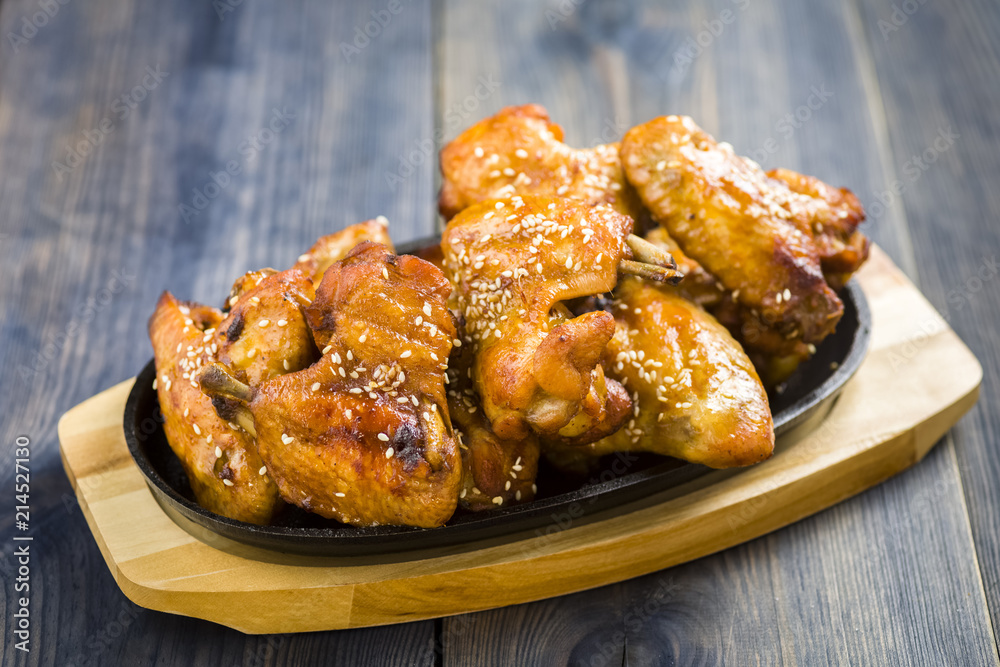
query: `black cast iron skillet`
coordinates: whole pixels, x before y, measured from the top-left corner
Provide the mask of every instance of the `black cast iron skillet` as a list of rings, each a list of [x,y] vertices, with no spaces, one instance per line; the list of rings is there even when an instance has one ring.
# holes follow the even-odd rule
[[[661,502],[681,487],[711,472],[710,468],[653,455],[620,454],[606,457],[600,470],[587,478],[569,479],[540,463],[537,498],[532,502],[475,513],[459,510],[445,526],[432,529],[391,526],[359,528],[328,520],[290,506],[270,526],[258,526],[215,515],[196,504],[182,466],[167,444],[156,394],[152,387],[156,368],[151,360],[139,375],[126,403],[124,430],[129,450],[158,503],[175,522],[199,539],[216,547],[263,560],[287,561],[283,554],[340,558],[364,557],[365,562],[416,558],[422,553],[453,551],[548,534],[592,520],[622,514],[654,501]],[[871,316],[863,292],[852,281],[841,294],[845,311],[835,333],[822,342],[814,356],[797,370],[780,393],[770,396],[776,436],[781,436],[798,427],[807,428],[824,417],[850,377],[857,371],[866,353],[870,336]]]

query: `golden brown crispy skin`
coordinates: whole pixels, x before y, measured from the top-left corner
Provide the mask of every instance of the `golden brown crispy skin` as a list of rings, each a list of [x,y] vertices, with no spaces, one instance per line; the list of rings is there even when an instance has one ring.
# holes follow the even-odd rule
[[[149,324],[149,331],[155,354],[158,398],[165,419],[164,430],[171,448],[181,461],[198,503],[213,513],[254,524],[268,524],[281,503],[276,485],[266,474],[259,474],[263,465],[250,435],[217,416],[209,397],[203,394],[195,379],[198,370],[215,361],[214,346],[223,314],[216,309],[196,304],[179,302],[166,291],[160,298]]]
[[[656,119],[631,129],[622,141],[622,158],[627,177],[655,218],[691,257],[698,261],[729,290],[738,290],[738,301],[756,312],[765,322],[785,336],[816,344],[832,331],[843,312],[843,304],[824,279],[820,254],[810,232],[797,223],[798,197],[778,180],[768,178],[756,164],[735,155],[727,144],[718,144],[686,117],[670,116]]]
[[[323,357],[309,368],[264,382],[252,393],[249,406],[257,432],[259,450],[285,499],[320,515],[356,525],[400,524],[427,527],[440,526],[454,513],[462,477],[461,457],[450,428],[443,381],[456,328],[445,303],[451,288],[439,269],[417,258],[394,255],[384,246],[365,241],[327,270],[306,315],[318,345],[323,346]]]
[[[786,169],[775,169],[767,172],[767,176],[786,185],[791,192],[801,196],[786,196],[786,206],[795,225],[810,234],[817,246],[826,279],[833,288],[839,290],[868,257],[869,241],[857,228],[866,217],[858,198],[846,188],[835,188],[815,178]]]
[[[270,273],[255,282],[246,276],[239,281],[242,285],[241,295],[233,305],[230,311],[218,327],[217,334],[218,360],[229,367],[237,379],[252,386],[279,375],[300,370],[314,362],[319,356],[312,339],[303,309],[313,301],[315,294],[311,280],[299,270],[291,269],[280,273]]]
[[[355,247],[363,241],[371,241],[383,245],[392,250],[393,246],[388,233],[388,222],[385,217],[381,217],[350,226],[338,232],[320,237],[308,251],[300,256],[293,268],[300,270],[312,279],[314,287],[318,287],[324,273],[333,263],[342,259]]]
[[[638,221],[646,216],[634,190],[626,182],[619,158],[619,144],[602,145],[589,149],[574,149],[564,144],[562,127],[551,122],[544,107],[534,104],[506,108],[469,128],[442,149],[440,158],[443,183],[439,198],[439,211],[448,220],[470,205],[488,200],[523,195],[558,196],[582,200],[593,205],[604,204]]]
[[[574,442],[590,442],[616,430],[629,407],[627,397],[616,382],[606,382],[599,361],[615,329],[611,315],[597,311],[573,318],[561,301],[608,291],[615,285],[619,263],[630,254],[624,242],[633,221],[604,206],[595,207],[565,199],[516,196],[509,201],[491,201],[472,206],[451,220],[441,242],[450,280],[456,288],[456,305],[465,322],[466,343],[474,347],[470,375],[495,434],[505,440],[523,439],[531,430],[546,438],[558,438]]]
[[[653,286],[632,278],[624,278],[616,289],[612,307],[616,321],[616,332],[603,357],[606,374],[621,381],[632,394],[633,412],[625,428],[602,440],[580,448],[552,447],[552,458],[564,465],[578,459],[590,459],[615,451],[648,451],[718,468],[750,465],[770,457],[774,447],[774,431],[767,396],[749,359],[727,330],[705,311],[668,288]]]
[[[468,372],[473,359],[473,346],[466,345],[454,350],[450,361],[448,395],[449,412],[462,455],[463,467],[463,486],[458,499],[462,507],[475,511],[492,509],[498,506],[530,501],[534,498],[540,443],[533,432],[519,439],[503,440],[497,437],[482,409],[478,394],[474,391]]]
[[[773,387],[788,378],[801,362],[810,356],[811,346],[794,337],[787,337],[771,324],[763,320],[753,309],[741,304],[734,296],[738,296],[738,291],[729,292],[706,269],[682,252],[661,227],[650,231],[646,236],[647,240],[670,251],[673,255],[685,277],[682,282],[674,286],[663,286],[664,290],[673,292],[703,307],[725,326],[742,345],[757,369],[766,387]]]

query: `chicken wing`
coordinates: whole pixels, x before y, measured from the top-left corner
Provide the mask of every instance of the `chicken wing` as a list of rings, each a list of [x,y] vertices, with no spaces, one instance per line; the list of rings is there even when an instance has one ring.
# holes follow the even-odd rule
[[[203,394],[195,378],[199,371],[216,360],[217,334],[224,315],[219,311],[204,305],[180,302],[167,291],[160,298],[148,326],[154,350],[157,374],[156,389],[164,419],[164,429],[169,445],[180,461],[199,505],[214,513],[230,518],[256,524],[267,524],[281,505],[277,487],[267,475],[259,472],[263,465],[251,436],[243,430],[218,416],[209,397]]]
[[[217,363],[202,374],[201,383],[211,393],[236,399],[252,418],[260,454],[285,499],[319,515],[358,525],[398,524],[428,527],[442,525],[454,512],[462,479],[462,459],[451,431],[444,386],[447,363],[456,331],[445,301],[451,288],[439,269],[415,257],[397,256],[379,244],[363,242],[326,270],[314,301],[305,311],[316,344],[323,347],[321,359],[304,370],[277,377],[252,387],[240,382],[228,367]]]
[[[869,256],[869,241],[857,228],[866,217],[858,198],[847,188],[835,188],[813,177],[780,168],[766,172],[769,178],[784,184],[795,196],[782,193],[784,204],[797,227],[811,235],[817,246],[823,270],[828,283],[838,291]]]
[[[598,360],[615,330],[612,316],[598,311],[573,318],[561,301],[610,291],[620,271],[663,278],[676,274],[645,263],[630,260],[631,219],[603,206],[593,207],[574,200],[515,196],[509,201],[491,201],[469,207],[450,222],[442,240],[442,249],[459,311],[464,318],[467,343],[475,347],[470,376],[495,434],[503,440],[523,439],[531,430],[543,437],[587,443],[615,431],[629,408],[627,396],[616,382],[606,382]],[[641,254],[647,250],[636,245]]]
[[[363,241],[371,241],[383,245],[392,250],[393,246],[388,233],[388,220],[382,216],[378,218],[350,226],[338,232],[320,237],[309,251],[299,256],[298,260],[293,267],[300,270],[312,279],[314,287],[318,287],[326,270],[334,263],[341,260],[355,247]]]
[[[230,298],[231,310],[217,328],[217,360],[228,366],[239,380],[252,386],[256,386],[269,379],[285,373],[297,371],[312,364],[319,356],[303,311],[316,298],[312,282],[305,274],[297,269],[291,269],[280,273],[254,272],[247,274],[238,281],[232,292],[241,295],[235,300]]]
[[[473,357],[471,344],[453,350],[449,371],[448,403],[450,416],[461,451],[464,471],[462,489],[459,495],[459,502],[462,507],[475,511],[491,509],[499,506],[533,500],[536,490],[535,481],[540,450],[537,436],[532,431],[520,438],[503,440],[494,433],[469,376]]]
[[[548,446],[548,456],[563,465],[588,460],[616,451],[648,451],[718,468],[751,465],[771,456],[774,444],[773,424],[767,397],[750,360],[725,328],[708,313],[670,289],[646,284],[631,277],[620,282],[610,305],[616,319],[616,331],[605,352],[603,362],[607,376],[620,381],[631,394],[633,410],[625,427],[612,435],[583,447]]]
[[[488,200],[533,195],[579,199],[593,205],[604,204],[639,222],[645,218],[644,210],[635,192],[626,182],[620,161],[618,144],[600,145],[590,149],[574,149],[562,142],[563,129],[551,122],[545,108],[534,104],[506,108],[469,128],[441,150],[440,158],[443,183],[439,198],[439,211],[448,220],[470,205]]]
[[[738,299],[783,336],[810,344],[819,342],[834,329],[843,312],[843,304],[826,281],[813,225],[824,235],[832,227],[816,218],[820,209],[831,219],[848,220],[846,206],[835,212],[807,195],[795,193],[784,182],[769,177],[754,163],[735,155],[728,144],[718,144],[686,117],[670,116],[656,119],[631,129],[622,141],[622,157],[626,175],[656,219],[678,243],[682,249],[715,275],[728,290],[738,291]],[[851,253],[831,238],[828,261],[837,265]]]

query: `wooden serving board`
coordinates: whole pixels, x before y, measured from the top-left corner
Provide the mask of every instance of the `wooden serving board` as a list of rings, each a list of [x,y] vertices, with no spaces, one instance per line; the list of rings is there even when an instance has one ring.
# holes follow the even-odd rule
[[[682,563],[763,535],[855,495],[916,463],[976,401],[983,372],[976,359],[922,295],[878,247],[857,278],[869,300],[873,316],[872,344],[867,359],[822,423],[805,425],[779,440],[774,457],[747,470],[711,472],[666,499],[615,517],[577,525],[568,517],[553,518],[553,529],[500,544],[480,544],[385,563],[366,559],[307,559],[249,552],[234,545],[214,548],[196,539],[168,518],[153,498],[126,447],[122,424],[123,408],[133,381],[126,381],[76,406],[60,419],[59,432],[63,462],[85,516],[115,580],[128,598],[147,608],[210,620],[249,633],[303,632],[398,623],[521,603],[604,585]]]

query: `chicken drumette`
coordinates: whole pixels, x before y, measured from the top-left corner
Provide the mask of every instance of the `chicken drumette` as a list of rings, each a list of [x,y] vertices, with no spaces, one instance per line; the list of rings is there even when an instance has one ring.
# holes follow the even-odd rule
[[[256,434],[258,450],[285,499],[320,515],[356,525],[400,524],[427,527],[442,525],[455,510],[462,478],[462,461],[450,427],[444,384],[447,363],[456,331],[445,301],[451,289],[440,270],[416,257],[396,256],[383,246],[365,241],[325,272],[314,302],[304,310],[322,358],[308,368],[266,381],[255,387],[240,382],[228,367],[216,363],[200,376],[202,385],[210,394],[237,401],[244,420],[250,422]]]
[[[718,468],[749,465],[770,457],[775,438],[767,396],[750,360],[726,329],[709,314],[672,290],[627,277],[620,282],[608,307],[616,319],[616,330],[602,358],[606,375],[619,381],[631,394],[633,409],[624,428],[604,439],[582,447],[548,445],[547,454],[559,465],[574,467],[615,451],[648,451]]]
[[[755,163],[735,155],[728,144],[718,144],[686,117],[664,116],[629,130],[622,143],[622,158],[626,174],[653,216],[689,256],[703,265],[760,324],[787,339],[813,345],[832,332],[843,311],[843,305],[827,281],[840,285],[867,255],[867,241],[855,229],[863,215],[856,199],[846,190],[835,190],[818,181],[782,170],[769,177]]]
[[[386,246],[390,251],[394,248],[388,233],[388,220],[382,216],[378,218],[350,226],[338,232],[320,237],[308,251],[300,256],[294,266],[312,279],[314,287],[318,287],[326,270],[334,263],[341,260],[355,247],[365,241],[371,241]]]
[[[590,442],[615,431],[630,408],[628,397],[617,382],[606,382],[599,360],[615,329],[611,314],[591,311],[574,319],[562,301],[610,291],[615,285],[619,271],[670,281],[678,275],[671,269],[630,259],[632,246],[640,259],[667,263],[672,261],[630,236],[632,220],[604,206],[595,207],[565,199],[514,196],[510,201],[489,201],[466,209],[452,220],[444,234],[441,246],[450,280],[456,288],[456,306],[464,318],[466,343],[473,346],[470,377],[495,434],[503,440],[521,439],[532,430],[544,438],[580,443]]]
[[[202,368],[217,361],[227,364],[239,380],[255,386],[271,378],[309,366],[318,356],[301,309],[314,297],[311,282],[297,269],[278,273],[268,269],[246,274],[235,283],[229,302],[233,305],[225,318],[217,309],[191,304],[180,304],[168,293],[164,293],[149,325],[159,374],[158,391],[161,407],[167,419],[165,429],[170,443],[184,467],[199,503],[216,513],[253,523],[267,523],[280,505],[277,489],[258,455],[251,426],[242,421],[233,404],[222,398],[210,399],[202,393],[196,379]]]
[[[593,205],[604,204],[639,222],[646,217],[642,205],[633,189],[626,182],[619,157],[619,144],[600,145],[590,149],[574,149],[562,142],[563,129],[551,122],[545,108],[534,104],[506,108],[469,128],[442,149],[440,158],[443,183],[439,198],[439,209],[446,220],[473,204],[493,199],[532,195],[574,198]]]

